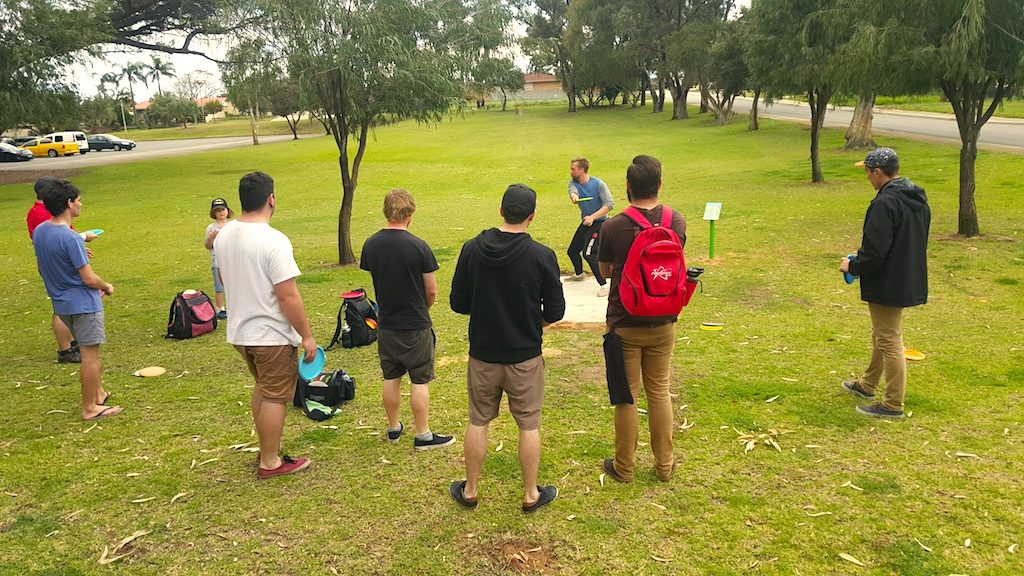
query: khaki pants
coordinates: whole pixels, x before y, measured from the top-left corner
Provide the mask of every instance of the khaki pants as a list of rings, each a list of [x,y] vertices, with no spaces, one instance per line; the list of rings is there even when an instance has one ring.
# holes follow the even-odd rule
[[[614,330],[622,339],[627,379],[635,402],[639,399],[639,388],[642,381],[647,401],[648,421],[656,475],[663,480],[671,478],[674,462],[672,445],[673,425],[673,415],[670,395],[670,372],[672,353],[675,341],[675,326],[673,322],[659,326],[620,328]],[[615,429],[615,452],[614,467],[616,472],[625,482],[633,479],[638,438],[638,404],[615,405],[614,425]]]
[[[872,352],[870,362],[860,381],[862,388],[869,393],[874,393],[884,375],[886,383],[885,394],[882,406],[891,410],[902,410],[906,383],[906,362],[902,334],[902,308],[891,307],[869,302],[868,307],[872,323]]]

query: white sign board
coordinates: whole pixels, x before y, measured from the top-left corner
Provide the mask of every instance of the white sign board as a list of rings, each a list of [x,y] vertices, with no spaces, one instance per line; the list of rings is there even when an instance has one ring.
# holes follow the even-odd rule
[[[705,211],[703,217],[704,220],[717,221],[720,217],[722,203],[718,202],[708,202],[705,207]]]

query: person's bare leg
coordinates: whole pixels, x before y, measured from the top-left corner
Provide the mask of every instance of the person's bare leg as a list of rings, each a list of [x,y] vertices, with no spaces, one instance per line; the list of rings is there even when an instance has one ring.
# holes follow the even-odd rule
[[[429,386],[426,384],[411,384],[411,392],[410,403],[414,419],[415,430],[417,435],[426,433],[430,431],[429,424]]]
[[[218,311],[225,309],[225,298],[223,292],[215,292],[215,301],[216,307]]]
[[[390,430],[397,430],[399,426],[399,415],[401,398],[400,391],[401,377],[396,379],[384,380],[382,387],[382,400]]]
[[[58,315],[54,314],[52,317],[52,330],[54,334],[56,342],[58,345],[58,351],[66,351],[71,348],[73,337],[70,331]]]
[[[264,400],[258,410],[254,412],[254,418],[260,445],[260,468],[271,470],[281,466],[280,449],[286,412],[284,403],[269,402]]]
[[[488,427],[469,424],[465,439],[464,454],[466,465],[466,482],[463,492],[464,497],[470,500],[476,499],[478,492],[478,486],[484,460],[487,450],[487,443]]]
[[[99,344],[88,346],[80,346],[82,361],[79,370],[81,389],[81,396],[82,418],[86,420],[93,418],[109,407],[98,404],[97,400],[100,394],[104,394],[101,383],[101,371],[99,355]],[[121,411],[121,406],[114,406],[107,410],[106,414],[113,414]]]
[[[519,430],[519,459],[523,478],[524,490],[523,503],[528,505],[536,502],[540,496],[537,487],[537,480],[540,462],[541,440],[539,429],[533,430]]]

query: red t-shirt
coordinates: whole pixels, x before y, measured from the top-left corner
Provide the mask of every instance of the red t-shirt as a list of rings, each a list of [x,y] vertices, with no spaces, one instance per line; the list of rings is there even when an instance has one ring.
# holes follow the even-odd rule
[[[26,218],[29,237],[32,238],[34,231],[39,224],[48,220],[52,217],[41,200],[37,200],[28,213]]]

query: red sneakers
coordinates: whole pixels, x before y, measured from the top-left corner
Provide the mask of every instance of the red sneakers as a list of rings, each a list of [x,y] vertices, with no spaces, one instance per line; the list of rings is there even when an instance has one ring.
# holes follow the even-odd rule
[[[268,469],[258,468],[257,475],[259,479],[265,479],[290,474],[301,471],[309,466],[311,462],[308,458],[301,458],[295,459],[283,454],[281,463],[276,469]]]

